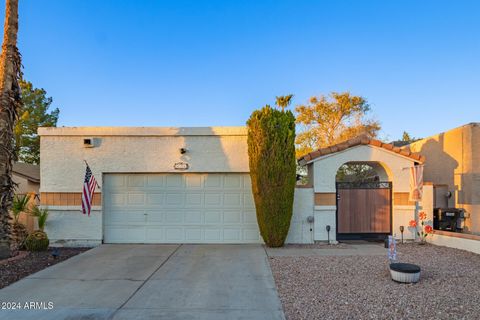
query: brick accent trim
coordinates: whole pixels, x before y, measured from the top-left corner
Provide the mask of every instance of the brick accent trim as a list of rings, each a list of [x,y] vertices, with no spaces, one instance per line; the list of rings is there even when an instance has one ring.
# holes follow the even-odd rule
[[[320,206],[335,206],[336,204],[336,193],[315,193],[314,198],[314,204]]]
[[[40,204],[47,206],[81,206],[81,200],[82,192],[41,192],[40,197]],[[97,206],[101,206],[101,193],[95,192],[93,200],[92,205]]]

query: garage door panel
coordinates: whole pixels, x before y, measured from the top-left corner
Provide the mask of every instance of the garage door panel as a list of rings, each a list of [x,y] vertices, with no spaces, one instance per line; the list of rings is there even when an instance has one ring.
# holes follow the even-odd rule
[[[168,189],[183,189],[184,185],[184,176],[179,174],[168,174],[170,175],[166,175],[166,183],[165,187]]]
[[[257,223],[256,212],[252,210],[247,210],[245,211],[244,212],[244,223],[256,224]]]
[[[223,216],[224,218],[223,222],[226,224],[241,224],[242,222],[242,211],[234,211],[236,210],[230,211],[232,210],[228,210],[223,212]]]
[[[223,188],[226,190],[231,189],[242,189],[243,182],[242,177],[241,175],[225,175],[224,178],[224,184]]]
[[[146,204],[149,205],[153,206],[160,205],[164,204],[165,200],[164,201],[165,195],[166,194],[159,192],[155,192],[157,193],[147,193],[146,196]]]
[[[186,228],[185,231],[185,238],[186,242],[202,242],[203,238],[204,238],[203,233],[204,235],[203,230],[201,227],[196,227],[198,228]]]
[[[147,210],[145,211],[146,215],[146,221],[147,225],[152,224],[164,223],[165,218],[164,216],[164,212],[160,210]]]
[[[193,210],[185,212],[185,224],[202,224],[204,219],[203,220],[204,213],[201,211],[196,211]]]
[[[244,200],[244,207],[247,209],[251,209],[255,210],[255,208],[253,196],[250,192],[243,194]]]
[[[206,228],[205,231],[205,240],[209,242],[222,242],[222,229],[218,228]]]
[[[209,210],[205,211],[205,224],[221,224],[222,222],[222,213],[224,213],[220,210]]]
[[[160,174],[155,174],[157,175],[148,175],[147,177],[147,181],[146,186],[152,188],[164,188],[165,184],[165,176]]]
[[[164,227],[162,226],[147,226],[145,232],[146,243],[147,242],[152,243],[156,243],[165,241]]]
[[[186,188],[189,189],[201,189],[203,185],[203,177],[200,175],[187,175],[185,176],[185,180]]]
[[[242,239],[241,234],[242,236],[242,232],[241,228],[224,228],[223,231],[223,241],[228,242],[240,242]]]
[[[208,190],[209,189],[221,189],[223,188],[222,179],[221,175],[215,174],[208,174],[204,175],[204,188]]]
[[[106,197],[105,202],[106,206],[110,206],[113,207],[117,206],[122,207],[126,205],[126,196],[125,194],[113,193],[108,196],[110,197]]]
[[[105,215],[105,226],[114,225],[144,225],[146,217],[144,210],[127,210],[129,211],[116,210],[115,215]]]
[[[128,193],[127,197],[127,201],[126,205],[129,206],[144,206],[145,204],[145,194],[143,193]]]
[[[247,242],[255,242],[255,243],[260,241],[260,237],[259,233],[258,228],[254,227],[250,228],[247,228],[243,230],[244,240]]]
[[[135,175],[129,175],[127,179],[127,186],[130,187],[143,187],[145,183],[145,176],[141,175],[139,175],[133,174]]]
[[[225,193],[223,196],[223,206],[228,208],[228,207],[232,208],[230,207],[238,208],[243,207],[243,194],[241,193]]]
[[[165,236],[166,234],[165,240],[168,242],[182,242],[184,239],[183,227],[166,227],[165,230]]]
[[[126,176],[124,175],[110,175],[107,177],[109,178],[104,180],[104,184],[103,187],[112,190],[116,188],[120,188],[125,187],[125,182]]]
[[[127,227],[111,227],[105,230],[105,236],[109,241],[111,243],[141,243],[145,241],[144,232],[144,227],[142,226],[134,227],[136,226],[129,226]]]
[[[106,174],[104,178],[104,192],[105,214],[104,218],[105,242],[120,243],[256,243],[262,242],[259,234],[250,183],[250,177],[246,174]]]
[[[222,199],[223,201],[223,197],[221,193],[215,192],[214,193],[210,192],[205,194],[205,207],[221,207],[223,204]]]
[[[165,196],[166,201],[165,202],[166,207],[170,207],[183,208],[184,204],[184,195],[185,194],[176,192],[177,193],[167,193]]]
[[[184,222],[184,218],[185,212],[183,211],[179,211],[169,210],[165,212],[165,224],[183,224]]]
[[[195,207],[202,208],[204,204],[204,197],[203,193],[187,193],[185,196],[185,207]]]

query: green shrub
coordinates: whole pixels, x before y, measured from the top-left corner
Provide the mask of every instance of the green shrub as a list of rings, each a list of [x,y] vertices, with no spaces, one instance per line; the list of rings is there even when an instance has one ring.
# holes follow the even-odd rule
[[[47,219],[49,214],[49,212],[47,208],[40,208],[36,205],[34,205],[30,211],[31,215],[32,215],[37,218],[39,229],[43,231],[46,224]]]
[[[49,244],[49,240],[47,235],[44,231],[40,230],[36,230],[27,237],[25,243],[25,247],[30,251],[44,251],[48,249]]]
[[[20,215],[23,212],[27,211],[30,200],[30,195],[22,195],[24,196],[15,195],[12,203],[12,207],[11,209],[14,220],[14,223],[17,223]]]
[[[260,110],[254,111],[247,122],[248,130],[248,149],[251,181],[260,233],[268,247],[278,247],[283,245],[289,230],[293,208],[294,190],[296,181],[295,134],[295,118],[291,111],[279,111],[267,105]]]

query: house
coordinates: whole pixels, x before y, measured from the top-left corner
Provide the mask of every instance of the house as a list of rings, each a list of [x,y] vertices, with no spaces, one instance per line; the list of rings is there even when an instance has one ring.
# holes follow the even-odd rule
[[[434,207],[451,207],[462,208],[466,211],[465,227],[465,231],[476,234],[480,234],[480,123],[470,123],[460,127],[422,139],[412,143],[406,147],[409,150],[426,156],[424,171],[424,179],[433,183],[436,187],[436,194]]]
[[[247,130],[243,127],[170,128],[155,127],[64,127],[60,128],[40,128],[38,132],[41,139],[40,189],[42,205],[50,209],[46,230],[52,243],[62,243],[66,245],[96,245],[102,243],[261,243],[251,188],[247,148]],[[400,238],[399,225],[408,226],[408,221],[415,217],[415,203],[408,201],[409,182],[409,168],[424,161],[424,157],[375,140],[360,137],[338,145],[319,150],[303,157],[300,162],[308,167],[310,181],[308,185],[296,187],[293,216],[287,242],[298,243],[356,238],[381,237],[394,233]],[[344,163],[365,163],[370,165],[379,175],[378,183],[370,184],[366,193],[355,187],[336,184],[336,172]],[[101,187],[96,190],[90,217],[81,213],[81,194],[87,161]],[[414,238],[414,230],[405,230],[405,238]],[[357,224],[358,217],[363,217],[364,224]]]
[[[40,183],[40,168],[38,165],[30,164],[19,162],[14,162],[12,170],[12,176],[13,180],[17,185],[16,194],[28,194],[32,193],[37,194],[39,193]]]

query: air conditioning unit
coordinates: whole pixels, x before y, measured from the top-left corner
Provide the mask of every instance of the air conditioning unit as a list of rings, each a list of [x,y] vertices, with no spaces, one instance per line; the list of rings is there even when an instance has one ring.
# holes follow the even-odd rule
[[[95,147],[94,140],[94,138],[90,137],[85,137],[87,138],[83,138],[83,146],[86,148],[91,148]]]

